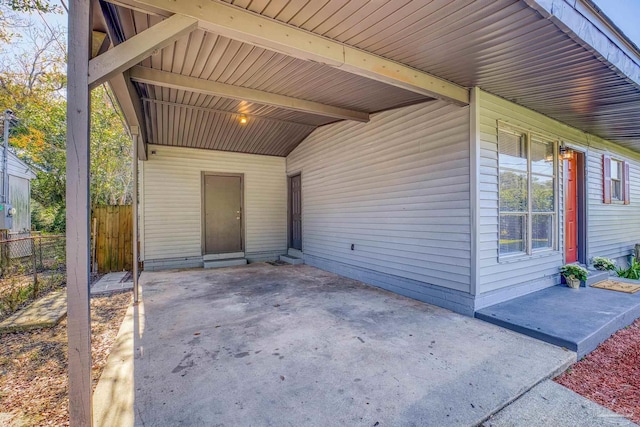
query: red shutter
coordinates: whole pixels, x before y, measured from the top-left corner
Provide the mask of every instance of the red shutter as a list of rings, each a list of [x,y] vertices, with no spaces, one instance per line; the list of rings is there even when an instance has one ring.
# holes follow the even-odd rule
[[[607,204],[611,204],[611,157],[607,155],[603,155],[603,203]]]
[[[628,162],[624,161],[623,164],[623,192],[624,204],[630,204],[630,168]]]

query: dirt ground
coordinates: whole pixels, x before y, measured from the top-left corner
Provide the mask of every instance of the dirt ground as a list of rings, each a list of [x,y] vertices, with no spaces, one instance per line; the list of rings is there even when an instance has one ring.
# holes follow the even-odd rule
[[[0,339],[2,343],[0,350],[0,425],[31,426],[68,426],[67,341],[66,320],[53,328],[3,335]],[[92,376],[94,389],[101,374],[127,308],[131,301],[131,292],[108,296],[91,298],[92,368]]]
[[[640,423],[640,368],[640,318],[631,325],[619,331],[592,352],[561,375],[555,381],[583,396],[624,416],[636,423]]]

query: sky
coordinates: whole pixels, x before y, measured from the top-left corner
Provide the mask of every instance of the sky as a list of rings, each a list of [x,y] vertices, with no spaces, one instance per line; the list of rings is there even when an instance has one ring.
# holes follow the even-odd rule
[[[615,23],[636,46],[640,48],[640,0],[593,0],[611,21]]]

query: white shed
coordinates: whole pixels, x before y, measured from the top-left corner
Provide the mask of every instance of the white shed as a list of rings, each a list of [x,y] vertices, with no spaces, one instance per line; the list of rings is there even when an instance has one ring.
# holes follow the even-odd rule
[[[36,175],[28,165],[19,159],[15,153],[9,150],[7,165],[9,180],[9,201],[12,207],[16,209],[11,230],[12,235],[13,234],[31,230],[31,213],[30,209],[31,189],[31,180],[36,178]],[[5,174],[0,174],[0,188],[4,188],[2,181]],[[2,169],[1,162],[0,163],[0,170]]]

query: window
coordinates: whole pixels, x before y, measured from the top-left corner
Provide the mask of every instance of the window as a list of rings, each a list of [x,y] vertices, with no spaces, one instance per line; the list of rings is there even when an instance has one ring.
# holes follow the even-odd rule
[[[611,196],[612,200],[623,201],[622,190],[622,162],[615,160],[611,160]]]
[[[526,254],[555,248],[555,234],[557,220],[556,197],[556,154],[555,143],[535,134],[527,132],[507,129],[499,129],[498,136],[499,166],[499,234],[499,255]]]
[[[630,204],[630,191],[629,168],[629,164],[625,161],[614,159],[607,155],[603,155],[603,203],[608,204],[615,202],[619,203]]]

